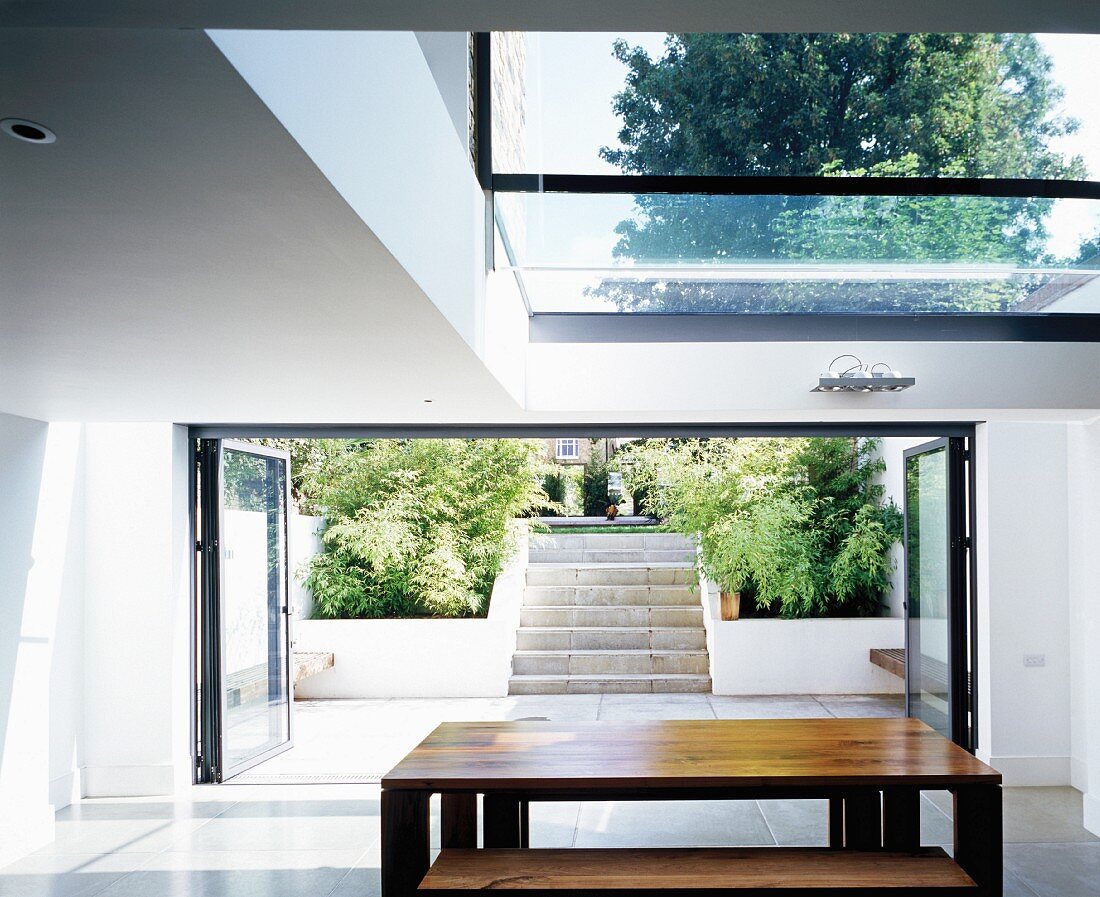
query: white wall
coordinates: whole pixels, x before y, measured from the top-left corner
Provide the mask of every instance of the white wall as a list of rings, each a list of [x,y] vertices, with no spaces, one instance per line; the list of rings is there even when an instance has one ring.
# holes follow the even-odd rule
[[[297,621],[310,619],[313,612],[313,598],[311,592],[304,585],[303,580],[308,571],[309,562],[314,556],[322,551],[323,546],[321,538],[324,527],[324,517],[292,513],[289,518],[289,557],[290,579],[289,597],[293,620]]]
[[[0,414],[0,520],[4,523],[0,549],[0,729],[0,866],[52,840],[55,804],[63,807],[79,789],[81,708],[82,493],[82,442],[80,425],[44,422]]]
[[[527,558],[526,527],[519,549],[494,584],[488,615],[486,619],[330,620],[307,620],[295,623],[295,648],[300,651],[324,651],[334,653],[334,667],[303,680],[296,688],[295,698],[438,697],[491,697],[507,695],[525,582]]]
[[[88,424],[86,437],[85,692],[85,793],[89,796],[168,794],[191,782],[190,718],[191,714],[189,538],[186,429],[158,422],[154,424]]]
[[[1070,631],[1068,582],[1069,544],[1067,426],[1059,423],[995,422],[978,427],[976,443],[978,526],[976,536],[978,627],[979,638],[977,664],[979,756],[1001,771],[1007,784],[1034,785],[1070,783]],[[1024,667],[1024,655],[1043,654],[1046,666]]]
[[[1084,792],[1084,825],[1094,833],[1100,836],[1100,555],[1097,548],[1100,543],[1100,422],[1069,426],[1069,473],[1073,486],[1070,505],[1069,546],[1070,568],[1071,671],[1070,691],[1071,719],[1072,784]]]
[[[714,693],[721,695],[846,694],[904,693],[904,680],[869,662],[871,648],[899,648],[904,646],[904,625],[902,620],[890,617],[801,619],[797,620],[760,618],[721,621],[719,610],[719,594],[716,586],[703,578],[700,585]]]
[[[414,32],[250,31],[210,31],[209,36],[336,189],[470,345],[481,351],[484,278],[485,200],[470,163],[468,145],[460,139]]]

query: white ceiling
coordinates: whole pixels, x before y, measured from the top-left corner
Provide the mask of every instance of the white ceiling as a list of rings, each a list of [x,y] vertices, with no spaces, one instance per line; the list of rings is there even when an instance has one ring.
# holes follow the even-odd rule
[[[168,420],[197,423],[392,423],[629,422],[1038,418],[1091,418],[1100,407],[1100,348],[1096,346],[923,344],[864,346],[866,357],[890,361],[918,377],[917,389],[866,403],[809,395],[811,379],[832,354],[822,345],[536,346],[528,356],[526,412],[516,403],[201,30],[0,29],[0,114],[37,119],[58,131],[59,141],[46,147],[0,139],[0,411],[53,420]]]
[[[1100,5],[1093,0],[806,0],[605,0],[595,3],[588,0],[437,0],[148,0],[122,3],[117,0],[0,0],[0,25],[134,27],[441,30],[660,31],[1050,31],[1100,32]]]
[[[520,410],[440,313],[350,208],[202,32],[171,30],[0,30],[0,116],[22,116],[45,123],[60,135],[56,145],[36,146],[4,138],[0,147],[0,411],[47,419],[363,421],[370,420],[508,419]]]

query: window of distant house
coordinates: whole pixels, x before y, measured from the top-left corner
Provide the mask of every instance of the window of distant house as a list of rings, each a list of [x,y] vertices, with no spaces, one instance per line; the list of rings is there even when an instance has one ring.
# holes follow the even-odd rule
[[[580,440],[576,438],[562,438],[556,440],[556,449],[555,453],[558,460],[576,460],[580,458]]]

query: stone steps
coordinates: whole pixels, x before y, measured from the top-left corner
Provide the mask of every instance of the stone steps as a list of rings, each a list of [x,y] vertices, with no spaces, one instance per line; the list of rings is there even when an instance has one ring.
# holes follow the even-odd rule
[[[695,674],[671,674],[663,675],[641,674],[608,674],[583,676],[563,675],[521,675],[511,677],[510,694],[593,694],[616,693],[710,693],[712,685],[709,675]]]
[[[706,649],[705,629],[691,627],[579,627],[522,627],[517,633],[517,649],[521,651],[554,650],[679,650]]]
[[[694,568],[690,563],[676,562],[653,562],[644,564],[610,563],[533,563],[528,566],[526,580],[527,586],[616,585],[689,585],[695,582]]]
[[[636,674],[660,675],[665,674],[709,674],[709,659],[706,651],[674,650],[670,651],[601,649],[597,650],[535,651],[517,651],[513,658],[513,675],[570,675],[574,676]]]
[[[689,564],[694,563],[696,554],[694,549],[622,549],[618,548],[598,549],[580,548],[560,549],[531,547],[529,551],[529,562],[537,564],[549,563],[564,564],[628,564],[644,565],[658,563]]]
[[[687,585],[656,586],[652,585],[594,585],[590,586],[527,586],[524,592],[524,606],[572,606],[576,607],[599,606],[693,606],[699,604],[699,596]]]
[[[532,539],[510,688],[511,694],[649,693],[710,692],[711,686],[702,608],[694,588],[695,542],[679,534],[553,534]]]
[[[676,627],[703,627],[702,607],[672,606],[663,607],[618,605],[573,607],[567,606],[528,606],[520,608],[521,627],[648,627],[653,628]]]

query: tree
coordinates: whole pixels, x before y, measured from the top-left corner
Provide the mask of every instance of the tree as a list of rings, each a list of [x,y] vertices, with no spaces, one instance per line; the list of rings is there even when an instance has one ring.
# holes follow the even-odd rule
[[[1051,60],[1032,35],[886,34],[670,34],[658,59],[618,41],[612,51],[629,68],[625,87],[613,100],[622,121],[620,149],[602,148],[601,156],[630,174],[1083,177],[1082,159],[1067,159],[1049,147],[1051,139],[1074,132],[1078,123],[1054,114],[1062,92],[1051,78]],[[1050,201],[939,197],[717,197],[650,195],[636,197],[636,216],[619,224],[615,256],[638,261],[767,262],[806,259],[845,261],[1003,261],[1027,264],[1040,261]],[[590,292],[627,310],[754,311],[842,310],[996,309],[1017,301],[1027,284],[908,284],[826,280],[794,283],[651,278],[608,280]]]
[[[890,550],[902,535],[902,515],[876,480],[885,467],[878,453],[879,441],[838,438],[719,439],[695,440],[647,440],[631,443],[623,452],[623,469],[629,488],[647,488],[673,529],[699,535],[701,569],[725,591],[742,591],[742,609],[747,615],[816,616],[861,616],[877,614],[890,583],[893,566]]]
[[[509,526],[513,519],[543,508],[548,500],[540,486],[543,469],[540,442],[511,439],[381,439],[353,441],[329,440],[303,469],[300,485],[304,496],[326,516],[322,553],[311,559],[306,584],[314,596],[317,617],[405,617],[422,615],[472,616],[485,614],[494,581],[515,546]]]

